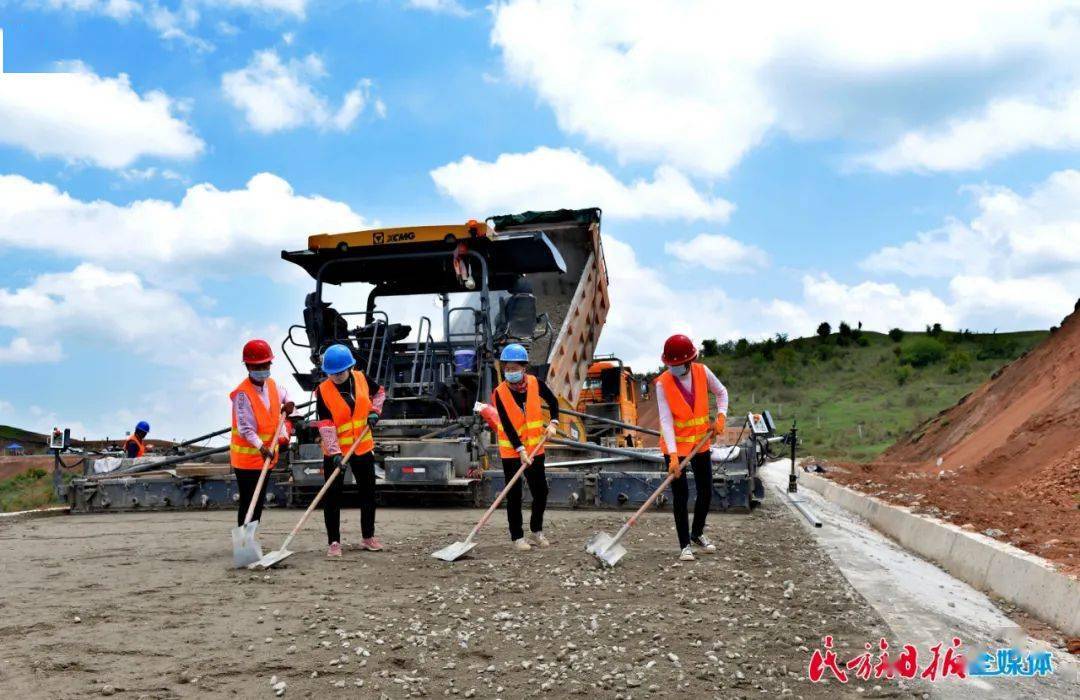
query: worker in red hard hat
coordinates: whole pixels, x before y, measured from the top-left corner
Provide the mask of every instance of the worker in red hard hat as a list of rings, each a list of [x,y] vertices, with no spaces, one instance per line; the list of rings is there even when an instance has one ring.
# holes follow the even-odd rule
[[[260,520],[268,480],[264,481],[261,492],[254,494],[258,479],[266,459],[271,458],[271,465],[276,464],[279,453],[272,448],[276,439],[280,448],[288,443],[289,438],[286,432],[275,436],[280,414],[291,416],[296,409],[284,386],[280,388],[270,376],[271,365],[274,355],[266,340],[254,339],[243,345],[242,358],[248,376],[229,394],[232,406],[232,427],[230,447],[230,462],[235,475],[239,495],[237,521],[242,527],[252,497],[257,498],[252,520]]]
[[[680,463],[707,434],[711,423],[717,434],[723,436],[728,405],[728,391],[708,367],[695,361],[698,355],[697,348],[688,336],[676,333],[664,343],[662,360],[667,369],[656,380],[656,398],[662,437],[661,447],[669,459],[669,473],[678,473]],[[695,476],[696,497],[692,527],[688,522],[688,481],[685,471],[672,481],[673,509],[680,550],[679,560],[694,561],[693,544],[704,552],[715,552],[716,548],[704,533],[712,492],[712,475],[711,452],[706,448],[692,456],[690,466]],[[716,397],[716,420],[710,422],[709,393]]]

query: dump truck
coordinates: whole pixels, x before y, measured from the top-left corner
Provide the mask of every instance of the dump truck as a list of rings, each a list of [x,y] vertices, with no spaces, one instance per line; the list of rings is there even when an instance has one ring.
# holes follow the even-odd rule
[[[655,449],[631,448],[635,392],[630,372],[615,358],[593,357],[610,307],[598,208],[519,213],[454,224],[387,228],[310,235],[304,248],[281,252],[281,259],[304,270],[312,278],[314,290],[305,296],[299,322],[289,328],[280,348],[293,377],[305,392],[313,392],[322,379],[321,356],[328,346],[341,343],[351,349],[358,368],[387,390],[382,415],[374,430],[378,498],[490,503],[504,482],[493,433],[473,408],[489,398],[500,377],[499,349],[512,341],[528,348],[531,372],[544,378],[567,413],[561,420],[563,435],[550,444],[547,471],[553,507],[621,507],[641,502],[663,478],[663,459]],[[228,427],[178,444],[177,455],[162,459],[128,461],[106,474],[88,474],[61,488],[75,511],[231,507],[238,497],[224,446],[187,452],[203,441],[228,433]],[[268,505],[304,506],[323,483],[317,430],[301,423],[292,444],[268,479]],[[716,509],[748,509],[761,492],[755,449],[736,448],[714,453]],[[618,392],[603,391],[611,377],[618,377]],[[610,405],[616,404],[620,419],[613,432]],[[356,489],[350,472],[345,479],[346,497]],[[586,443],[590,436],[609,444]],[[601,386],[593,388],[590,369]]]
[[[637,405],[639,400],[639,383],[635,378],[632,370],[614,355],[594,357],[587,371],[586,379],[579,395],[577,411],[591,415],[633,425],[638,423]],[[636,431],[610,423],[587,421],[586,435],[589,441],[605,445],[619,445],[631,447],[641,443]]]

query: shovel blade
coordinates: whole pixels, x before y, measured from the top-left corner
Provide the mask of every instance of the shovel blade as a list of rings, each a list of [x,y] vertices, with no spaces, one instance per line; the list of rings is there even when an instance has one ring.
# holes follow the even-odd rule
[[[586,551],[595,556],[604,564],[611,567],[615,566],[625,555],[627,551],[621,544],[614,542],[614,538],[608,534],[603,532],[595,534],[589,541],[586,546]]]
[[[476,542],[462,541],[464,542],[455,542],[435,552],[433,552],[431,556],[444,561],[451,562],[460,558],[477,546]]]
[[[234,567],[239,568],[246,567],[262,558],[263,554],[260,546],[255,537],[259,521],[253,521],[244,525],[233,528],[232,533],[232,539],[234,559]]]
[[[247,569],[256,570],[265,570],[271,568],[279,563],[293,554],[291,550],[284,549],[272,551],[253,563],[248,565]]]

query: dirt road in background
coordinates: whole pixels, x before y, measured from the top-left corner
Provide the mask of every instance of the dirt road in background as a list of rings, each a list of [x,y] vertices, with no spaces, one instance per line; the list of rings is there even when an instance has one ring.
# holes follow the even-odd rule
[[[608,512],[551,512],[547,530],[556,547],[519,554],[509,550],[501,512],[482,536],[474,558],[447,565],[428,553],[464,536],[479,512],[468,510],[380,510],[377,525],[391,550],[367,554],[347,548],[342,561],[327,561],[321,521],[300,536],[286,568],[258,574],[230,569],[232,513],[218,512],[72,516],[0,525],[4,562],[0,577],[0,685],[13,697],[68,698],[114,692],[118,697],[173,698],[206,694],[272,698],[271,676],[287,683],[286,697],[426,696],[497,697],[596,695],[607,697],[780,697],[873,697],[875,684],[813,685],[806,678],[806,666],[823,633],[833,634],[845,659],[888,632],[880,618],[848,584],[782,505],[770,503],[749,515],[711,515],[709,533],[720,542],[721,553],[680,565],[670,511],[648,515],[630,537],[630,552],[615,570],[601,570],[581,546],[596,529],[615,530],[624,515]],[[278,543],[299,513],[269,510],[260,533],[264,546]],[[358,541],[358,512],[344,513],[346,540]],[[909,694],[891,681],[884,692],[892,696]]]

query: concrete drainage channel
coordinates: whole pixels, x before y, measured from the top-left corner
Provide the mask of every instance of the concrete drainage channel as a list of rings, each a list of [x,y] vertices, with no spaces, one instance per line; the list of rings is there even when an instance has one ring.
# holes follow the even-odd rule
[[[1005,697],[1076,698],[1080,687],[1080,661],[1042,641],[1030,638],[981,591],[992,592],[1069,634],[1075,634],[1080,614],[1080,590],[1076,581],[1054,571],[1036,557],[997,542],[905,511],[799,470],[798,498],[824,525],[815,529],[793,506],[791,512],[815,538],[854,587],[883,617],[894,633],[890,645],[914,644],[924,653],[935,643],[947,647],[954,636],[961,638],[968,655],[1012,646],[1027,651],[1052,651],[1054,674],[1042,678],[988,677],[941,681],[931,685],[934,698]],[[770,462],[759,472],[766,483],[786,491],[790,462]],[[1032,605],[1032,598],[1044,599]]]

